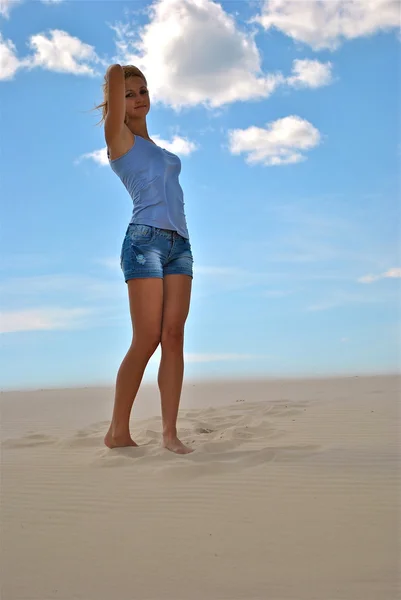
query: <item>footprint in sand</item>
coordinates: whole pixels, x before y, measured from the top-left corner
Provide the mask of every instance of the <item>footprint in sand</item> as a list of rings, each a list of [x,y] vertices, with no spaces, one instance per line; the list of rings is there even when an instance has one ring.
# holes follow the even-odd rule
[[[44,445],[51,445],[57,443],[58,439],[44,434],[29,434],[20,438],[12,439],[5,440],[2,444],[4,448],[23,448],[39,446]]]
[[[204,427],[198,427],[195,429],[195,433],[202,434],[209,434],[214,432],[214,430],[210,428]]]

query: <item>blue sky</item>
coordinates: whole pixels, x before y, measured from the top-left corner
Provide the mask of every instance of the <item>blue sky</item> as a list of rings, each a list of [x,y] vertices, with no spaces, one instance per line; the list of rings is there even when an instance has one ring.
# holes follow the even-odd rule
[[[195,261],[191,309],[186,328],[186,378],[314,375],[394,371],[399,367],[399,282],[401,275],[399,251],[400,144],[399,135],[399,3],[391,0],[304,2],[289,0],[214,3],[207,0],[161,0],[157,2],[72,1],[20,2],[0,1],[1,171],[1,297],[2,313],[1,372],[2,389],[111,383],[131,338],[126,286],[119,268],[120,247],[132,211],[131,201],[121,183],[105,163],[103,133],[93,106],[101,100],[101,85],[108,63],[133,63],[145,70],[153,104],[147,121],[151,137],[181,157],[187,219]],[[145,379],[154,381],[160,356],[157,352],[147,367]]]

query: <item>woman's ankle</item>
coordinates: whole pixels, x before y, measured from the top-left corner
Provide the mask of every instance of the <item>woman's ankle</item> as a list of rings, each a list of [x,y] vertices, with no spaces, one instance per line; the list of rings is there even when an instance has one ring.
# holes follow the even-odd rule
[[[112,421],[110,425],[108,433],[114,438],[118,438],[130,436],[130,431],[129,427],[130,426],[125,423],[116,423]]]
[[[177,438],[177,431],[176,427],[167,426],[163,428],[163,438],[166,439],[173,439]]]

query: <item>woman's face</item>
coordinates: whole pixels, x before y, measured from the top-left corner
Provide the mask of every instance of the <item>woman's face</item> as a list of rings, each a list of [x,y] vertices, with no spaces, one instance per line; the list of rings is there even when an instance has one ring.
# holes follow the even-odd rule
[[[144,118],[148,113],[150,109],[150,100],[148,90],[146,85],[142,78],[138,76],[131,76],[125,80],[125,90],[126,112],[127,116],[131,119]]]

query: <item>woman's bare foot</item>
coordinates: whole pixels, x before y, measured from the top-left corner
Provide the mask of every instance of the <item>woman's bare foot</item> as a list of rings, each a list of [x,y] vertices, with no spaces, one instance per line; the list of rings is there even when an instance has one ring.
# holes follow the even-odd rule
[[[125,447],[132,446],[137,447],[137,445],[131,437],[129,433],[124,435],[113,435],[111,430],[109,430],[104,438],[104,442],[107,447],[111,449],[119,447]]]
[[[176,437],[171,437],[163,436],[163,447],[167,449],[172,452],[179,454],[190,454],[194,450],[186,446]]]

